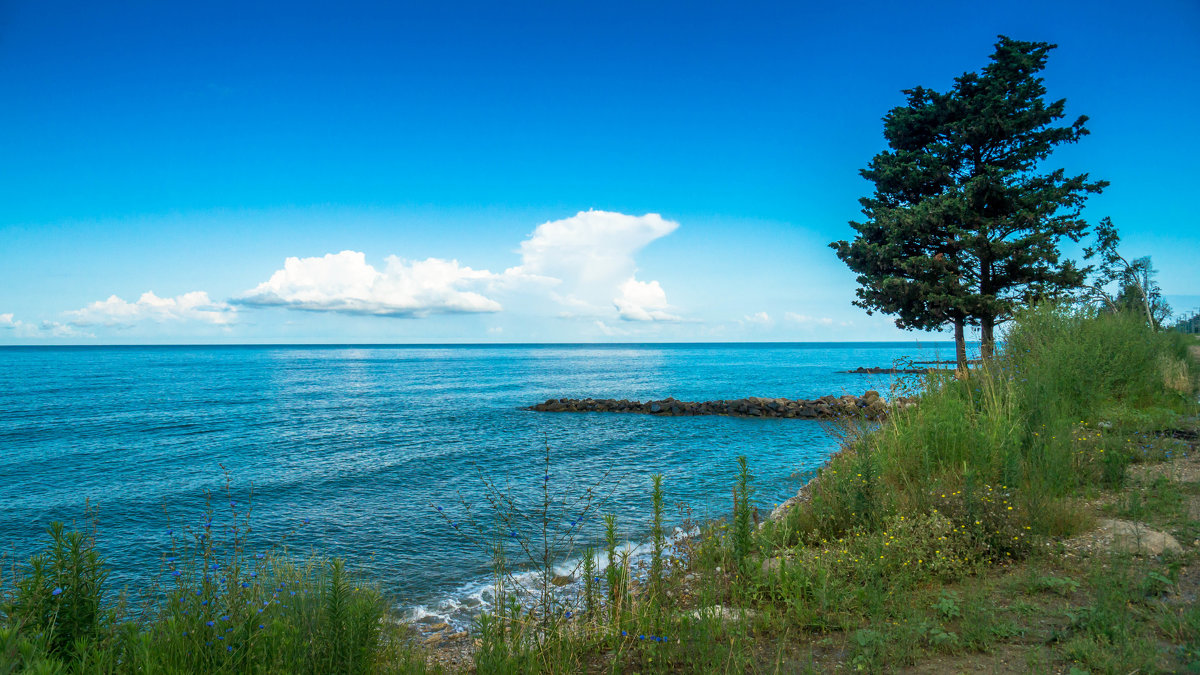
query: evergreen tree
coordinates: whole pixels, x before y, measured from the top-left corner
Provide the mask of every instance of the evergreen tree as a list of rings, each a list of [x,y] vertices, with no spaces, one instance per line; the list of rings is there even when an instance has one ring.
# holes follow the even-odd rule
[[[876,156],[862,175],[876,184],[873,196],[861,200],[866,221],[850,223],[859,234],[853,242],[841,241],[830,244],[859,277],[858,306],[895,315],[900,328],[933,328],[953,324],[960,368],[965,367],[964,323],[980,326],[983,357],[993,353],[995,325],[1009,318],[1020,304],[1082,286],[1086,271],[1060,259],[1059,243],[1064,237],[1078,241],[1088,229],[1079,212],[1088,195],[1102,191],[1104,181],[1089,182],[1087,173],[1068,177],[1063,169],[1040,172],[1037,167],[1059,144],[1076,142],[1088,133],[1083,115],[1068,126],[1053,126],[1064,114],[1065,100],[1046,103],[1044,81],[1038,77],[1054,44],[1018,41],[1001,36],[988,66],[980,73],[964,73],[946,94],[918,87],[907,91],[908,105],[892,109],[884,119],[884,134],[890,148]]]

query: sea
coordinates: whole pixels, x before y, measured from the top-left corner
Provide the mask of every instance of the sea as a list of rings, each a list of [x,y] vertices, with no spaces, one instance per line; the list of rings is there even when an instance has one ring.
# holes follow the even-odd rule
[[[490,597],[493,541],[509,541],[509,565],[524,565],[519,544],[539,537],[544,521],[561,544],[559,567],[569,571],[585,545],[601,541],[601,515],[614,514],[622,544],[635,548],[649,537],[651,476],[662,474],[668,529],[678,534],[684,523],[729,515],[739,456],[746,456],[753,479],[754,501],[764,512],[792,495],[838,447],[830,429],[818,421],[714,416],[676,417],[605,413],[540,413],[522,409],[553,397],[705,400],[760,397],[814,398],[909,386],[895,376],[844,373],[852,368],[953,358],[952,343],[873,343],[265,346],[0,347],[0,556],[18,565],[45,544],[50,522],[94,523],[98,548],[112,570],[111,586],[137,588],[159,581],[172,545],[204,531],[226,532],[234,521],[250,526],[245,552],[281,551],[342,557],[410,618],[466,622]]]

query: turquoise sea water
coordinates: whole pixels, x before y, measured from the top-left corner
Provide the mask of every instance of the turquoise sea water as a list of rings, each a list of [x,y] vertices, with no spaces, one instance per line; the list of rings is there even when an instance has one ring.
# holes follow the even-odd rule
[[[157,575],[169,544],[168,530],[201,521],[206,489],[221,495],[227,472],[238,509],[252,503],[253,546],[263,547],[289,533],[290,548],[342,556],[382,586],[397,605],[448,614],[486,585],[489,561],[439,517],[437,506],[457,519],[465,503],[481,506],[483,479],[508,485],[518,502],[541,496],[545,446],[552,448],[551,490],[568,496],[608,475],[600,486],[626,540],[645,537],[650,474],[663,473],[668,503],[685,502],[698,516],[726,514],[738,455],[749,456],[759,504],[766,508],[790,496],[835,447],[819,423],[803,420],[528,412],[518,408],[555,397],[719,399],[752,396],[804,398],[887,389],[893,378],[836,373],[859,366],[888,366],[900,357],[929,360],[952,355],[951,345],[904,343],[798,343],[792,344],[464,346],[328,346],[1,348],[0,358],[0,554],[24,558],[38,545],[48,522],[83,518],[85,498],[98,508],[100,547],[114,568],[116,584],[142,583]],[[220,496],[215,523],[221,523],[229,499]]]

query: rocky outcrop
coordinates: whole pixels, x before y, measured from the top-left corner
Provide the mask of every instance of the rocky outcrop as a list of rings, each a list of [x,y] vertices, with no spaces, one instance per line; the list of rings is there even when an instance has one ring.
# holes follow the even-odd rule
[[[825,396],[814,400],[752,397],[738,399],[695,402],[683,401],[672,398],[642,402],[623,399],[572,399],[568,398],[552,399],[524,409],[542,412],[594,412],[633,413],[668,416],[724,415],[729,416],[812,419],[830,419],[846,417],[860,417],[877,420],[884,418],[892,407],[916,405],[916,398],[902,397],[889,403],[883,399],[877,391],[871,390],[860,396],[847,395],[839,397]]]
[[[859,367],[855,369],[846,371],[838,371],[839,373],[850,374],[926,374],[935,369],[927,368],[906,368],[884,367]]]

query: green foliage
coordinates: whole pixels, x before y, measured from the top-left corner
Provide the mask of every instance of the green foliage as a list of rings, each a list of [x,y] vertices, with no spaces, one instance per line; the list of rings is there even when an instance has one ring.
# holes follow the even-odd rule
[[[744,567],[751,550],[752,542],[751,507],[752,478],[749,472],[746,457],[740,455],[737,459],[739,470],[737,482],[734,489],[733,540],[733,547],[734,563],[740,568]]]
[[[861,174],[876,185],[874,195],[861,200],[866,221],[852,223],[858,238],[830,244],[858,277],[857,306],[895,315],[898,327],[927,329],[955,323],[961,368],[964,355],[961,330],[964,322],[981,326],[984,356],[991,356],[994,326],[1034,298],[1052,297],[1081,285],[1085,274],[1069,261],[1060,261],[1059,239],[1079,240],[1088,229],[1079,212],[1088,195],[1100,192],[1107,183],[1089,182],[1087,174],[1068,177],[1062,169],[1039,173],[1038,166],[1058,145],[1076,142],[1088,133],[1083,115],[1068,126],[1053,126],[1065,116],[1065,99],[1047,103],[1041,77],[1052,44],[1014,40],[1001,36],[989,64],[979,73],[963,73],[946,94],[921,87],[905,90],[907,105],[892,109],[884,119],[884,134],[890,149],[878,154]]]
[[[662,474],[653,474],[652,479],[652,529],[651,533],[653,549],[651,555],[650,575],[651,591],[656,595],[661,597],[663,590],[663,557],[666,546],[666,540],[664,532]]]
[[[110,632],[113,616],[105,611],[108,570],[97,552],[93,534],[77,531],[67,531],[63,523],[55,522],[48,527],[49,542],[43,552],[32,557],[26,572],[16,580],[15,590],[4,602],[2,613],[6,623],[17,627],[22,635],[36,636],[50,656],[66,659],[76,659],[96,647]]]
[[[98,553],[94,536],[52,523],[46,548],[14,571],[15,576],[5,589],[0,618],[0,672],[60,672],[357,673],[378,672],[384,663],[397,670],[422,669],[419,659],[401,645],[396,622],[386,621],[387,608],[380,594],[347,571],[341,561],[313,558],[297,563],[273,551],[250,556],[244,549],[245,522],[237,520],[225,528],[215,527],[210,510],[190,543],[175,542],[172,555],[163,557],[167,583],[147,590],[154,602],[131,613],[120,598],[112,598],[104,588],[109,571]],[[219,530],[233,533],[228,540],[218,541]]]

